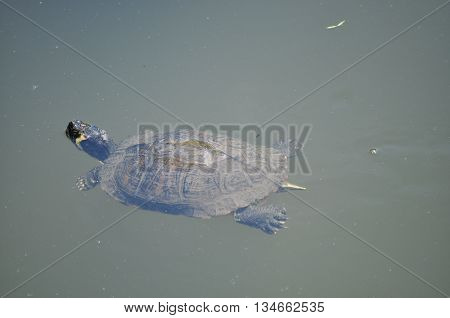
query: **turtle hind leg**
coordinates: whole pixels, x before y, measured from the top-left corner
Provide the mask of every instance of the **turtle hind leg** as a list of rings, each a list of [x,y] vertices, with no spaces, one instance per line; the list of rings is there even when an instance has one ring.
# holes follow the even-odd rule
[[[286,209],[272,205],[266,205],[262,206],[256,205],[252,205],[245,208],[238,209],[235,213],[234,216],[236,222],[250,226],[261,230],[267,234],[274,234],[281,229],[286,228],[285,223],[287,220]]]
[[[76,183],[76,187],[81,191],[87,191],[95,187],[100,181],[99,174],[100,166],[98,166],[89,171],[85,176],[78,177]]]

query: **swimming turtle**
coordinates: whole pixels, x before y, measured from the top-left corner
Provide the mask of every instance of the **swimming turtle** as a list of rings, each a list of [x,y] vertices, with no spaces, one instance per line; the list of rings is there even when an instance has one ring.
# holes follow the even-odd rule
[[[280,147],[272,148],[252,145],[238,139],[219,134],[215,135],[191,130],[178,130],[171,132],[148,134],[142,134],[129,138],[117,145],[104,130],[79,120],[69,122],[65,134],[76,146],[102,163],[91,170],[84,176],[78,178],[76,184],[79,190],[89,190],[98,185],[111,196],[124,204],[137,206],[142,209],[155,210],[168,213],[204,218],[232,213],[237,222],[260,229],[266,233],[273,234],[283,227],[287,219],[285,209],[274,205],[262,204],[261,200],[273,192],[285,189],[305,189],[287,182],[287,165],[290,147],[282,142]]]

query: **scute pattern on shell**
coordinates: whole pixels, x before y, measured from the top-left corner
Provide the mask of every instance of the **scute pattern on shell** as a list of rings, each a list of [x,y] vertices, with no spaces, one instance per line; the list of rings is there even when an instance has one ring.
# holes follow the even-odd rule
[[[150,209],[159,209],[166,212],[206,218],[212,216],[228,214],[239,208],[245,207],[261,199],[278,190],[278,186],[287,179],[287,159],[283,152],[272,148],[267,153],[266,148],[252,145],[235,138],[231,138],[223,135],[213,135],[195,131],[182,130],[153,136],[146,142],[144,136],[133,136],[119,145],[115,153],[106,160],[100,174],[102,188],[113,197],[126,204],[144,205]],[[266,167],[275,164],[278,169],[272,171]]]

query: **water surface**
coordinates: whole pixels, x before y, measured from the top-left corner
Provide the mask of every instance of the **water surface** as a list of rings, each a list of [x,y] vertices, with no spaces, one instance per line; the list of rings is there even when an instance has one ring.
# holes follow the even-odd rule
[[[289,180],[309,187],[298,195],[314,209],[287,193],[273,194],[268,202],[285,205],[289,214],[289,228],[272,237],[234,222],[230,215],[207,221],[140,210],[13,292],[9,297],[439,297],[444,295],[378,253],[320,214],[317,209],[442,291],[450,294],[449,211],[450,165],[450,69],[450,7],[445,7],[276,119],[277,124],[312,124],[313,128],[304,150],[312,170],[311,175],[293,174]],[[121,2],[9,1],[10,5],[182,119],[197,125],[204,123],[263,123],[440,5],[443,1],[214,1],[125,1]],[[0,99],[1,190],[0,195],[0,294],[7,292],[130,210],[98,189],[83,194],[75,189],[75,180],[98,163],[70,145],[63,133],[69,119],[85,119],[107,130],[118,141],[136,133],[138,123],[178,123],[174,119],[45,32],[0,3]],[[336,29],[325,28],[345,19],[347,23]],[[377,155],[369,155],[369,148],[377,148]]]

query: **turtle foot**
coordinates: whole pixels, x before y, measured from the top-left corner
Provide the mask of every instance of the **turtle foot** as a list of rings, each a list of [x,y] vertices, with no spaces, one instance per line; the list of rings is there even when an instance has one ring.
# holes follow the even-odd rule
[[[76,187],[81,191],[86,191],[91,189],[95,187],[100,181],[99,174],[100,166],[99,166],[92,169],[84,176],[78,177],[76,181]]]
[[[83,176],[78,178],[77,178],[76,182],[76,186],[79,191],[87,191],[94,187],[90,184],[85,176]]]
[[[253,227],[258,228],[267,234],[276,234],[280,229],[287,228],[285,224],[288,218],[286,214],[286,209],[284,208],[271,205],[265,206],[250,206],[246,208],[240,209],[235,212],[235,218],[236,222],[247,225]]]

